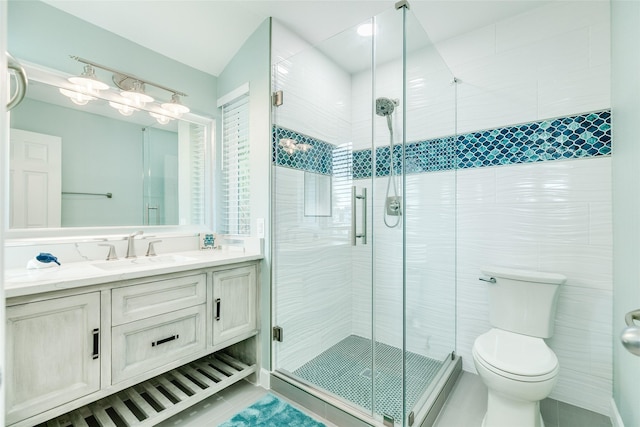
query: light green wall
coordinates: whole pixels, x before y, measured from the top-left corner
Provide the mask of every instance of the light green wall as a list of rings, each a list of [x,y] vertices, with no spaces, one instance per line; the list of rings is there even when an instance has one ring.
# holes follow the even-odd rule
[[[62,137],[62,190],[75,192],[112,193],[114,198],[66,196],[62,198],[62,226],[101,226],[142,225],[142,126],[126,122],[118,121],[97,115],[29,99],[25,100],[11,112],[11,127],[28,131]]]
[[[137,76],[143,79],[173,88],[190,95],[182,101],[196,113],[207,116],[215,115],[216,85],[216,77],[195,69],[164,56],[39,1],[10,0],[8,4],[8,50],[14,57],[68,73],[79,74],[82,70],[82,65],[68,56],[78,56]],[[185,49],[200,49],[205,56],[207,40],[193,40],[193,46],[185,45]],[[114,2],[114,7],[120,7],[121,2]]]
[[[250,86],[250,148],[251,170],[251,235],[256,237],[256,220],[262,217],[265,221],[265,235],[269,237],[270,223],[270,189],[271,147],[270,100],[271,84],[270,69],[271,19],[266,19],[249,38],[220,75],[218,79],[218,94],[223,96],[247,82]],[[261,360],[263,368],[270,369],[270,304],[270,242],[268,237],[265,241],[265,260],[262,264],[261,273],[260,307],[261,313]]]
[[[613,389],[615,403],[626,426],[640,426],[640,395],[637,390],[640,379],[640,359],[626,351],[620,343],[620,334],[625,326],[624,317],[626,312],[640,308],[640,167],[640,140],[638,132],[638,118],[640,114],[640,12],[640,3],[636,1],[614,0],[612,4],[612,128],[613,144],[612,167],[613,193],[613,273],[614,279],[613,302]]]

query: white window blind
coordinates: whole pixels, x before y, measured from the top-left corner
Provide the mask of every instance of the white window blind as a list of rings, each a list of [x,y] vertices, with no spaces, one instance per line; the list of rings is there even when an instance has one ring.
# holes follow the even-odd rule
[[[245,92],[222,105],[222,201],[221,224],[222,232],[226,234],[243,235],[250,235],[250,160],[249,155],[250,151],[249,136],[249,93]]]
[[[200,125],[190,124],[189,128],[190,138],[190,143],[191,175],[190,179],[191,203],[191,224],[203,224],[205,216],[205,207],[204,203],[205,197],[205,169],[206,147],[206,128]]]

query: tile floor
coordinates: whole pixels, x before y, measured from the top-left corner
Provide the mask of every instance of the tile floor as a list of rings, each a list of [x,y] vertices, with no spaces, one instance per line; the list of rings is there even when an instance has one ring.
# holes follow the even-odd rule
[[[372,407],[372,380],[371,376],[372,356],[372,343],[370,339],[352,335],[339,342],[294,371],[295,375],[317,386],[356,404],[366,412],[370,412]],[[402,350],[376,341],[375,351],[376,377],[375,409],[377,414],[388,414],[397,420],[402,419],[402,387],[403,361]],[[412,408],[441,368],[442,362],[406,351],[406,373],[407,407]]]
[[[241,381],[206,400],[175,416],[158,425],[162,427],[214,427],[230,418],[237,412],[248,406],[269,392],[263,388],[255,386],[245,381]],[[480,427],[486,408],[486,388],[477,375],[463,372],[433,427]],[[553,400],[545,400],[542,405],[542,410],[545,421],[546,427],[611,427],[611,422],[608,417],[586,410]],[[324,423],[328,427],[350,427],[348,426],[337,426],[323,419],[285,398],[278,396]]]

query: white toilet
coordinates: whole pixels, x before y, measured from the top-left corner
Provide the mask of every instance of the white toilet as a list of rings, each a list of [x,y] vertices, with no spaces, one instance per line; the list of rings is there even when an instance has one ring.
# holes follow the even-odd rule
[[[542,339],[552,337],[559,286],[566,282],[566,277],[560,274],[529,271],[497,267],[488,267],[481,270],[488,287],[490,323],[493,328],[476,339],[473,348],[474,363],[479,375],[488,389],[488,406],[482,427],[544,427],[538,403],[550,394],[557,378],[559,366],[557,357]]]

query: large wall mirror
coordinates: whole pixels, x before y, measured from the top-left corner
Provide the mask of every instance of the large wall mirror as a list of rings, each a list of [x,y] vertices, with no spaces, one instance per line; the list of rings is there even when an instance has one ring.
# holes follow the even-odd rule
[[[10,179],[9,226],[11,230],[37,228],[157,226],[203,225],[206,221],[209,158],[212,144],[213,123],[211,119],[192,114],[161,124],[145,110],[126,115],[111,107],[108,99],[97,98],[79,106],[59,91],[69,85],[64,74],[31,64],[24,64],[30,81],[25,100],[10,113]]]

